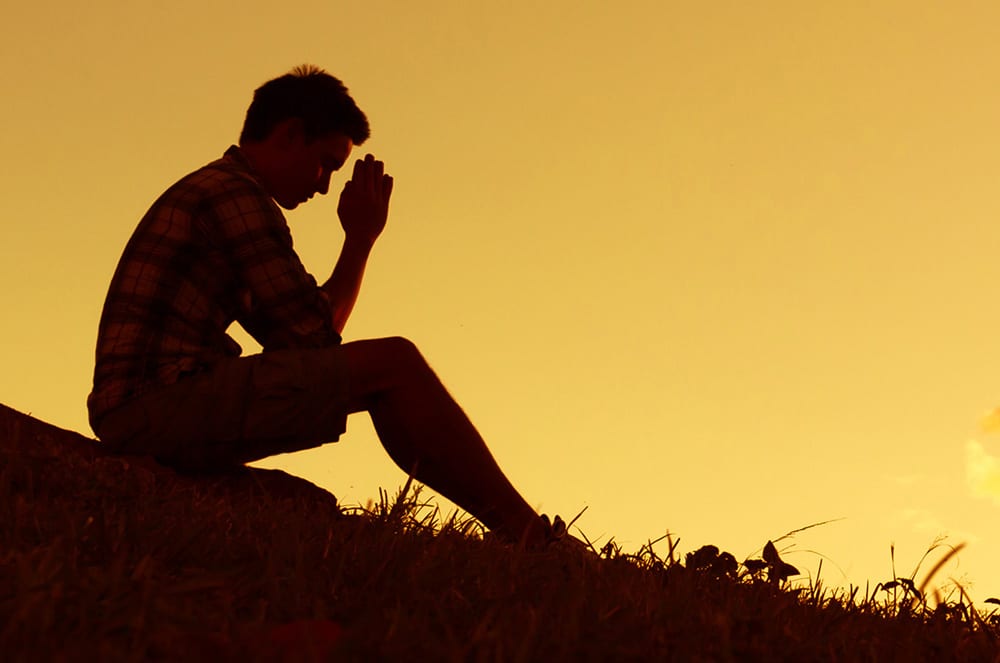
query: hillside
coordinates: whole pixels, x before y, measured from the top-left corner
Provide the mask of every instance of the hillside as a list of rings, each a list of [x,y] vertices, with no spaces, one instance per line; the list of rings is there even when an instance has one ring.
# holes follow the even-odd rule
[[[365,511],[344,514],[331,493],[279,471],[248,468],[228,476],[183,477],[147,459],[111,457],[92,439],[51,426],[0,404],[0,648],[6,660],[682,660],[735,661],[758,660],[997,660],[996,628],[963,604],[933,607],[887,591],[850,601],[816,586],[792,590],[776,577],[774,564],[743,565],[708,545],[685,559],[661,559],[648,547],[629,555],[610,543],[599,554],[583,555],[562,549],[524,554],[484,538],[475,523],[461,517],[444,517],[412,490],[395,501],[384,495]]]

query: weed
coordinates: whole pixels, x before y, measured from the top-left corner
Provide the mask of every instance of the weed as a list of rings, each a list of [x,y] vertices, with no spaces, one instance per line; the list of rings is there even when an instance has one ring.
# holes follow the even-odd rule
[[[560,550],[527,553],[488,538],[475,520],[457,511],[445,516],[411,477],[395,495],[381,489],[377,501],[349,509],[309,483],[274,471],[252,470],[215,480],[185,478],[140,459],[114,459],[93,451],[93,442],[26,418],[6,423],[0,415],[0,648],[6,660],[193,660],[218,659],[265,660],[644,660],[995,660],[999,618],[977,613],[961,584],[944,597],[933,581],[962,546],[949,547],[918,584],[917,569],[908,577],[897,577],[893,547],[893,578],[872,590],[828,590],[821,580],[823,563],[804,587],[792,584],[799,571],[782,558],[781,537],[765,542],[760,557],[739,563],[733,555],[710,544],[682,554],[678,536],[668,533],[629,553],[611,537],[593,556],[570,555]],[[569,523],[579,530],[580,514]],[[654,550],[666,540],[666,553]]]

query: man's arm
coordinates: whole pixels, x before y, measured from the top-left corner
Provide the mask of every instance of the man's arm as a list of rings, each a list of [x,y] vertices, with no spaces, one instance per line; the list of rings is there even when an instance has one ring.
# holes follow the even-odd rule
[[[365,269],[372,245],[354,241],[348,236],[345,240],[341,253],[331,276],[322,286],[331,306],[333,326],[337,333],[341,334],[357,300]]]
[[[344,245],[331,277],[321,286],[330,301],[334,329],[341,334],[357,300],[368,258],[375,242],[385,227],[393,184],[392,177],[384,172],[384,164],[369,154],[364,158],[356,161],[352,178],[345,185],[340,197],[337,211],[345,234]]]

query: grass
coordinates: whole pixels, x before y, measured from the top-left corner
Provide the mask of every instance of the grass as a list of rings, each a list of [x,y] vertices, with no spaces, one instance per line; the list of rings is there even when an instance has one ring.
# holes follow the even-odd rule
[[[539,553],[519,552],[483,536],[478,524],[458,513],[444,514],[411,486],[357,509],[342,509],[327,492],[278,471],[251,469],[228,477],[183,478],[147,460],[104,456],[92,441],[0,407],[0,647],[4,660],[394,660],[477,661],[595,660],[768,661],[998,660],[996,619],[975,611],[959,586],[956,597],[935,597],[929,584],[898,577],[869,591],[826,589],[818,578],[798,587],[788,582],[793,570],[770,541],[759,560],[740,561],[710,545],[682,555],[674,539],[650,543],[629,554],[610,540],[593,556],[557,549]]]

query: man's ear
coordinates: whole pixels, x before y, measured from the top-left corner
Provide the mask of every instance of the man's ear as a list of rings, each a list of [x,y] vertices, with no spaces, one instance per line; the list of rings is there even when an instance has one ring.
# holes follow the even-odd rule
[[[279,122],[275,127],[273,132],[280,145],[287,146],[297,143],[305,142],[305,130],[303,121],[299,118],[288,118]]]

